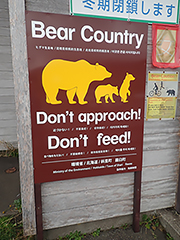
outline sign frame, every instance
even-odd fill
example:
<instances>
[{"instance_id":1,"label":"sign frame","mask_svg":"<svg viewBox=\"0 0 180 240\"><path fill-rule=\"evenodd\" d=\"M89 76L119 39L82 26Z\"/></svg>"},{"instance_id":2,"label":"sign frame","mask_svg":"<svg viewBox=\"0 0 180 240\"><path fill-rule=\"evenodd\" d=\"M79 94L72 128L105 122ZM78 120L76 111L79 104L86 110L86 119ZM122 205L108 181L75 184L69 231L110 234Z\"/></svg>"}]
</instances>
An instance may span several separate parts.
<instances>
[{"instance_id":1,"label":"sign frame","mask_svg":"<svg viewBox=\"0 0 180 240\"><path fill-rule=\"evenodd\" d=\"M145 84L146 68L145 67L142 74L142 70L140 74L144 77L141 80L143 81L142 86L138 91L138 95L139 97L139 92L142 92L142 87L144 91L143 93L143 97L139 101L143 104L141 105L142 114L141 112L141 111L137 111L132 108L133 104L131 107L130 113L126 111L126 116L136 116L136 120L141 120L140 123L142 133L141 140L141 146L139 149L140 153L141 154L137 156L140 158L140 168L135 171L133 169L134 175L134 195L133 222L133 229L135 232L139 232L140 230L139 222L140 218L140 210L141 188L141 184L142 162L142 147L143 137L144 115L144 110L145 88ZM36 220L37 238L38 240L42 240L43 238L43 232L42 213L41 190L41 183L45 182L61 180L66 180L64 179L52 179L54 180L47 179L44 181L35 179L37 178L37 174L38 172L37 171L35 175L34 190L35 198ZM33 154L37 151L34 149L37 143L34 142L37 137L37 135L33 133L34 129L36 129L34 123L35 115L36 117L37 123L44 122L41 118L37 118L38 114L41 114L44 116L46 115L44 113L42 114L42 109L41 109L37 111L41 111L41 112L37 114L38 113L34 111L37 99L36 97L33 102L32 100L31 102L31 106L32 128L32 132ZM34 99L33 92L36 88L33 87L33 78L32 69L29 68L30 90L30 99ZM121 95L121 100L124 104L128 102L127 97L123 99L123 90L121 91L124 81L123 81L119 91L120 97ZM44 47L35 44L34 47L37 50L42 50L42 48L46 50L52 50L50 45L50 47L49 48L45 46ZM44 30L40 27L41 28L37 27L43 25L42 21L37 23L38 26L34 26L38 32L39 29L40 35L42 34ZM133 44L136 48L140 47L140 39L142 39L142 37L141 36L135 45L135 42L132 43L132 38L129 44ZM146 55L142 54L144 56L140 58L142 63L143 61L143 66L146 66L145 61L146 63ZM126 73L126 77L130 78L131 80L135 80L135 77L132 76L132 74ZM33 52L30 55L29 53L32 49L28 48L28 50L29 61L33 61L33 58L31 59ZM52 37L53 36L50 34L54 34L54 30L53 30L52 26L50 27L53 32L48 32L48 36ZM123 141L122 139L126 139L127 137L126 136L122 134L119 138ZM46 96L46 104L49 104L50 98ZM38 13L38 19L39 21L39 15L41 14L45 15L49 17L49 14L42 13ZM117 143L117 137L113 137L113 144L115 140ZM104 101L105 107L108 102L108 101L105 97L105 103ZM108 138L107 137L104 141L105 144L110 139ZM49 117L49 122L54 121L50 118L53 117L51 113L51 117ZM34 154L34 164L36 163L36 156ZM35 69L36 67L36 63L32 62L31 63L31 67L34 63ZM70 119L72 119L73 114L71 113L69 116ZM124 50L124 54L128 54L130 53L127 49L127 53ZM112 103L113 103L113 98L111 97L113 96L109 97ZM33 12L32 11L32 15L36 15L37 13ZM147 41L147 28L146 31L146 40L145 42ZM27 41L30 36L27 33ZM145 43L144 43L143 51L145 51ZM130 92L128 89L129 93L127 96L131 97L130 96ZM31 12L26 12L26 17L27 15ZM132 97L134 93L134 90L132 90ZM84 138L84 142L86 142L87 138ZM138 40L137 34L136 36L136 40ZM96 63L96 67L100 66ZM36 91L39 95L39 91L36 90L35 93ZM123 55L123 60L126 59ZM99 101L96 97L96 101L98 102ZM52 148L54 147L53 143L52 145L51 143ZM32 23L32 30L33 28L33 24L35 23ZM44 69L49 65L47 64ZM44 87L43 83L42 82L42 87ZM53 62L55 60L53 60L49 62ZM46 88L44 88L44 89L46 93ZM135 50L134 53L132 50L132 54L134 54ZM102 175L107 175L105 174L99 174ZM135 34L133 33L132 37ZM141 54L140 51L138 54ZM39 81L38 78L37 76L37 80ZM137 72L135 75L137 76ZM132 118L131 120L133 120L133 117ZM117 53L120 54L120 52ZM130 85L127 86L130 87ZM80 101L79 104L81 104ZM74 21L74 16L73 19ZM97 40L98 42L98 37ZM43 40L41 43L42 44ZM123 113L118 113L121 114Z\"/></svg>"},{"instance_id":2,"label":"sign frame","mask_svg":"<svg viewBox=\"0 0 180 240\"><path fill-rule=\"evenodd\" d=\"M175 16L173 21L169 21L167 17L167 19L160 19L159 17L161 17L162 13L159 13L158 17L154 19L151 16L148 20L147 15L145 15L145 19L142 18L142 16L139 18L134 14L135 17L131 17L131 13L126 14L126 13L122 12L122 16L118 16L118 14L110 14L106 12L105 11L106 6L99 6L97 2L99 0L87 1L89 0L84 1L78 0L70 0L70 13L73 15L77 16L92 17L99 18L112 19L126 21L142 22L146 23L150 23L169 24L179 24L179 12L180 4L177 0L177 4L176 6L177 8ZM98 13L97 9L95 13L92 12L93 8L92 3L95 4L96 4L101 8L103 9L104 13ZM80 3L80 1L85 4L86 3L87 4L84 9L84 11ZM148 9L148 12L151 12L152 10L153 9ZM76 6L75 8L75 4L78 4L77 8ZM109 7L110 9L111 7L112 3ZM123 7L123 11L124 11L125 7ZM143 4L145 5L143 0ZM162 7L161 5L160 9ZM166 1L168 0L164 0Z\"/></svg>"},{"instance_id":3,"label":"sign frame","mask_svg":"<svg viewBox=\"0 0 180 240\"><path fill-rule=\"evenodd\" d=\"M111 174L116 174L122 172L142 171L142 154L144 115L145 83L146 71L146 59L147 23L133 23L123 22L119 25L119 21L99 19L98 22L94 19L54 14L31 12L26 11L27 25L27 39L28 45L30 90L33 146L34 165L35 183ZM63 23L71 26L70 30L71 36L65 41L61 41L61 31L67 31L63 27ZM118 37L119 42L117 47L115 36L114 41L103 37L103 29L106 36L108 27L113 35ZM52 81L59 81L58 90L63 90L58 98L56 83ZM94 37L87 35L95 27L101 30L95 30ZM67 83L61 83L61 79L67 78ZM49 32L44 31L46 25ZM56 26L57 32L56 36L54 26ZM142 69L138 69L140 62ZM52 26L47 26L49 21ZM60 21L61 27L57 27ZM62 94L66 92L67 97ZM70 69L74 69L71 74Z\"/></svg>"}]
</instances>

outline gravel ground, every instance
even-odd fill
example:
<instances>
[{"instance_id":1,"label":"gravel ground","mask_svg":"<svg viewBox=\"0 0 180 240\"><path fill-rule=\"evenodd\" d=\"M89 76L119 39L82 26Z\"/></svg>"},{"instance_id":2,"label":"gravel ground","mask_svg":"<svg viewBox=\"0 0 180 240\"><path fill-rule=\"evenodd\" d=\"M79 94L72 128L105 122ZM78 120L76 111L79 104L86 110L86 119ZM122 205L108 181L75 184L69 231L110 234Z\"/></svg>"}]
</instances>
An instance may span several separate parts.
<instances>
[{"instance_id":1,"label":"gravel ground","mask_svg":"<svg viewBox=\"0 0 180 240\"><path fill-rule=\"evenodd\" d=\"M153 239L160 240L167 240L166 235L166 234L161 226L154 231L150 229L148 229L144 226L142 226L140 232L138 233L134 233L131 226L126 229L120 228L112 229L104 231L101 231L99 236L95 237L91 234L84 237L83 240L155 240Z\"/></svg>"}]
</instances>

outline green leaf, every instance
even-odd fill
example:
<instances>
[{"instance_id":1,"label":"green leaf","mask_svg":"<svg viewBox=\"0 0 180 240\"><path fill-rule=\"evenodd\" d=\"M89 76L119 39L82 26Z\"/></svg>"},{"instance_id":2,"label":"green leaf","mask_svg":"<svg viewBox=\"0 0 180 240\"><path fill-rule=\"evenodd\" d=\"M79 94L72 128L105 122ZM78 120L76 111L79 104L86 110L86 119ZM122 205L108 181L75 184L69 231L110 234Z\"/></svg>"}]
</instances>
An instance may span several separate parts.
<instances>
[{"instance_id":1,"label":"green leaf","mask_svg":"<svg viewBox=\"0 0 180 240\"><path fill-rule=\"evenodd\" d=\"M148 229L150 229L150 225L148 223L144 226Z\"/></svg>"},{"instance_id":2,"label":"green leaf","mask_svg":"<svg viewBox=\"0 0 180 240\"><path fill-rule=\"evenodd\" d=\"M142 221L146 221L148 217L145 213L142 217Z\"/></svg>"},{"instance_id":3,"label":"green leaf","mask_svg":"<svg viewBox=\"0 0 180 240\"><path fill-rule=\"evenodd\" d=\"M158 222L156 222L155 226L158 227L160 223Z\"/></svg>"}]
</instances>

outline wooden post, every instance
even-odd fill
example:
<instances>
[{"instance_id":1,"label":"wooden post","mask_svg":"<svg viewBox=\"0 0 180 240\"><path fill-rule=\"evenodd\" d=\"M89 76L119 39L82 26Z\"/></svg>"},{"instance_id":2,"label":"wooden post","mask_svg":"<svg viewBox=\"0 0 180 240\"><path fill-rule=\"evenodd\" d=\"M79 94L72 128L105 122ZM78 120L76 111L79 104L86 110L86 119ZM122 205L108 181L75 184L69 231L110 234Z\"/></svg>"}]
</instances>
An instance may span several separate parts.
<instances>
[{"instance_id":1,"label":"wooden post","mask_svg":"<svg viewBox=\"0 0 180 240\"><path fill-rule=\"evenodd\" d=\"M134 172L134 194L133 211L133 228L134 232L139 232L140 230L140 224L139 226L140 218L140 210L141 194L141 175L142 171L136 171L138 172Z\"/></svg>"},{"instance_id":2,"label":"wooden post","mask_svg":"<svg viewBox=\"0 0 180 240\"><path fill-rule=\"evenodd\" d=\"M175 207L177 212L180 214L180 166L179 164L179 168L178 181L177 191L176 198L176 206Z\"/></svg>"},{"instance_id":3,"label":"wooden post","mask_svg":"<svg viewBox=\"0 0 180 240\"><path fill-rule=\"evenodd\" d=\"M42 213L42 209L41 192L41 185L39 182L38 184L34 184L35 202L36 218L36 228L37 240L43 240L43 230Z\"/></svg>"},{"instance_id":4,"label":"wooden post","mask_svg":"<svg viewBox=\"0 0 180 240\"><path fill-rule=\"evenodd\" d=\"M35 216L34 193L34 182L33 169L32 150L31 127L30 109L29 86L29 77L28 73L27 52L26 30L25 19L25 5L24 0L8 0L9 6L10 34L11 38L12 60L13 70L14 88L16 109L17 123L17 134L19 154L20 183L21 187L22 212L23 218L23 227L25 236L35 234Z\"/></svg>"}]
</instances>

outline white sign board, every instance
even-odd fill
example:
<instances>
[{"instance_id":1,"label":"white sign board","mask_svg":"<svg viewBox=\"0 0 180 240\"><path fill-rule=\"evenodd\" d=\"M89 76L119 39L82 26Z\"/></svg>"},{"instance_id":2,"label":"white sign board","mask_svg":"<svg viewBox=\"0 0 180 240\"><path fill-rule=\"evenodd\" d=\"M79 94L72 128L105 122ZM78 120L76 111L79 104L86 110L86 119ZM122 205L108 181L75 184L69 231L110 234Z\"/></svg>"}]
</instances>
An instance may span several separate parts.
<instances>
[{"instance_id":1,"label":"white sign board","mask_svg":"<svg viewBox=\"0 0 180 240\"><path fill-rule=\"evenodd\" d=\"M174 24L178 24L179 20L179 1L177 0L137 0L70 0L71 8L71 13L75 15L84 16L107 18L111 18L115 19L124 20L137 21L153 23L154 22L159 23Z\"/></svg>"}]
</instances>

